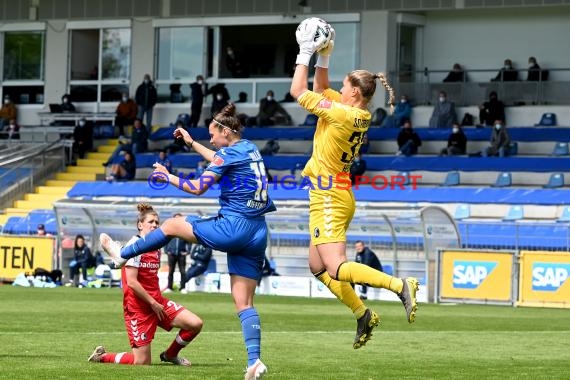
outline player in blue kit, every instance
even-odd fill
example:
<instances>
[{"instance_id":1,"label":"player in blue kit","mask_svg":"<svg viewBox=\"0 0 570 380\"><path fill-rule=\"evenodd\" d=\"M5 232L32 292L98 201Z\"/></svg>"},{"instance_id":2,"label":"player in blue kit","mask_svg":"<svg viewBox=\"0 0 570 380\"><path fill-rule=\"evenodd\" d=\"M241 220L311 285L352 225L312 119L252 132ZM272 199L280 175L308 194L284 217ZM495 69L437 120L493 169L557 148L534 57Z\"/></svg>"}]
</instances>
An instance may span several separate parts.
<instances>
[{"instance_id":1,"label":"player in blue kit","mask_svg":"<svg viewBox=\"0 0 570 380\"><path fill-rule=\"evenodd\" d=\"M230 104L215 116L209 126L210 142L218 151L211 150L195 141L186 130L179 128L173 133L176 138L183 138L184 142L210 163L200 178L189 180L172 175L160 164L154 164L155 170L154 175L168 178L169 183L191 194L201 195L217 182L221 183L220 206L218 216L206 219L190 216L186 218L169 218L157 229L128 246L122 247L105 233L101 234L100 239L101 246L120 268L128 259L165 246L171 238L177 237L193 243L198 243L216 250L227 252L228 268L231 278L231 292L240 322L248 357L248 364L244 380L259 379L267 372L267 367L260 361L261 347L261 327L259 315L253 305L253 299L258 280L261 276L267 242L267 227L264 214L277 210L268 195L264 163L256 145L249 141L241 138L241 124L235 113L235 106Z\"/></svg>"}]
</instances>

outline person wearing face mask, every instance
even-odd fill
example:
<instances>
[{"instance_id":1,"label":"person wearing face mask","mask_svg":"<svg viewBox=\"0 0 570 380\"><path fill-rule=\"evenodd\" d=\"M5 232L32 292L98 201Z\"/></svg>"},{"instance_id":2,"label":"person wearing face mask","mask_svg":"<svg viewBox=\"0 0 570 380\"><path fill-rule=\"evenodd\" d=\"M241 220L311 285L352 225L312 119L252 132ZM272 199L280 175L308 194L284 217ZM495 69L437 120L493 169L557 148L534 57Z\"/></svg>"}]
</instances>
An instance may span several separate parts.
<instances>
[{"instance_id":1,"label":"person wearing face mask","mask_svg":"<svg viewBox=\"0 0 570 380\"><path fill-rule=\"evenodd\" d=\"M152 127L153 109L157 102L157 92L156 88L152 82L149 74L145 74L143 82L138 86L136 91L135 98L138 107L137 118L142 120L146 113L146 126L149 130L149 133Z\"/></svg>"},{"instance_id":2,"label":"person wearing face mask","mask_svg":"<svg viewBox=\"0 0 570 380\"><path fill-rule=\"evenodd\" d=\"M8 126L7 127L7 138L10 140L14 139L18 139L20 138L19 134L19 130L20 128L15 119L11 119Z\"/></svg>"},{"instance_id":3,"label":"person wearing face mask","mask_svg":"<svg viewBox=\"0 0 570 380\"><path fill-rule=\"evenodd\" d=\"M401 130L397 137L397 141L399 149L396 155L402 155L409 156L417 154L419 148L422 144L421 138L419 136L413 129L411 122L410 120L405 121Z\"/></svg>"},{"instance_id":4,"label":"person wearing face mask","mask_svg":"<svg viewBox=\"0 0 570 380\"><path fill-rule=\"evenodd\" d=\"M266 96L260 100L259 105L259 110L255 122L257 126L267 126L279 124L284 125L291 125L292 121L291 117L286 110L282 107L280 103L275 100L273 90L268 90Z\"/></svg>"},{"instance_id":5,"label":"person wearing face mask","mask_svg":"<svg viewBox=\"0 0 570 380\"><path fill-rule=\"evenodd\" d=\"M0 130L4 131L9 124L11 119L17 119L17 110L14 104L7 94L4 98L4 103L0 109Z\"/></svg>"},{"instance_id":6,"label":"person wearing face mask","mask_svg":"<svg viewBox=\"0 0 570 380\"><path fill-rule=\"evenodd\" d=\"M489 95L489 101L483 103L480 107L479 117L481 124L488 126L492 126L495 120L501 120L505 121L505 107L503 102L498 99L497 92L493 91Z\"/></svg>"},{"instance_id":7,"label":"person wearing face mask","mask_svg":"<svg viewBox=\"0 0 570 380\"><path fill-rule=\"evenodd\" d=\"M232 78L245 78L249 77L249 73L248 73L246 68L243 63L240 55L229 45L226 49L226 67L231 74Z\"/></svg>"},{"instance_id":8,"label":"person wearing face mask","mask_svg":"<svg viewBox=\"0 0 570 380\"><path fill-rule=\"evenodd\" d=\"M203 75L198 75L195 82L190 84L191 92L191 108L190 123L190 127L197 127L199 122L202 110L203 102L204 98L208 92L208 86L205 81Z\"/></svg>"},{"instance_id":9,"label":"person wearing face mask","mask_svg":"<svg viewBox=\"0 0 570 380\"><path fill-rule=\"evenodd\" d=\"M429 128L451 128L453 124L457 122L457 117L454 102L448 101L446 92L442 91L439 94L439 98L437 103L435 106L432 114L429 121Z\"/></svg>"},{"instance_id":10,"label":"person wearing face mask","mask_svg":"<svg viewBox=\"0 0 570 380\"><path fill-rule=\"evenodd\" d=\"M133 125L134 121L137 116L137 105L134 100L130 98L128 92L123 92L121 96L121 100L117 106L116 111L115 126L119 128L119 136L125 136L124 127L129 125Z\"/></svg>"},{"instance_id":11,"label":"person wearing face mask","mask_svg":"<svg viewBox=\"0 0 570 380\"><path fill-rule=\"evenodd\" d=\"M407 95L402 95L399 103L395 106L393 114L388 116L386 120L385 126L388 126L398 128L402 126L405 121L411 119L412 107L410 103Z\"/></svg>"},{"instance_id":12,"label":"person wearing face mask","mask_svg":"<svg viewBox=\"0 0 570 380\"><path fill-rule=\"evenodd\" d=\"M73 137L74 142L73 145L73 150L81 160L85 157L85 153L91 151L93 147L93 128L91 123L87 123L85 118L81 118L78 123L78 125L74 128Z\"/></svg>"},{"instance_id":13,"label":"person wearing face mask","mask_svg":"<svg viewBox=\"0 0 570 380\"><path fill-rule=\"evenodd\" d=\"M503 120L495 120L490 142L490 146L483 150L482 154L484 157L495 156L503 157L507 156L508 150L510 143L510 137L504 122Z\"/></svg>"},{"instance_id":14,"label":"person wearing face mask","mask_svg":"<svg viewBox=\"0 0 570 380\"><path fill-rule=\"evenodd\" d=\"M441 155L462 155L466 154L467 138L463 131L461 127L458 123L453 123L452 133L449 135L448 140L447 147L441 150Z\"/></svg>"},{"instance_id":15,"label":"person wearing face mask","mask_svg":"<svg viewBox=\"0 0 570 380\"><path fill-rule=\"evenodd\" d=\"M527 81L540 81L541 73L541 69L537 62L536 58L531 56L528 60L528 65L529 69L528 70Z\"/></svg>"},{"instance_id":16,"label":"person wearing face mask","mask_svg":"<svg viewBox=\"0 0 570 380\"><path fill-rule=\"evenodd\" d=\"M70 96L69 94L64 94L61 98L61 106L62 112L76 112L76 109L74 105L71 101Z\"/></svg>"},{"instance_id":17,"label":"person wearing face mask","mask_svg":"<svg viewBox=\"0 0 570 380\"><path fill-rule=\"evenodd\" d=\"M518 81L519 79L518 75L518 71L513 68L512 61L509 59L505 59L504 64L504 66L500 69L495 78L494 78L490 81L503 81L505 82L510 81Z\"/></svg>"}]
</instances>

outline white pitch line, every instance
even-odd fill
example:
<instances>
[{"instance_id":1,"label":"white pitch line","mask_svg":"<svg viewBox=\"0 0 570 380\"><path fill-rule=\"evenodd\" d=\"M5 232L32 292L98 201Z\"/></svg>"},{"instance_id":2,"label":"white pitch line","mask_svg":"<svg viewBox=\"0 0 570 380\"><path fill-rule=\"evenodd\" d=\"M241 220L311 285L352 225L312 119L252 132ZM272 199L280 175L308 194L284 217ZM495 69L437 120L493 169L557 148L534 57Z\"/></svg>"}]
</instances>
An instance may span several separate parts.
<instances>
[{"instance_id":1,"label":"white pitch line","mask_svg":"<svg viewBox=\"0 0 570 380\"><path fill-rule=\"evenodd\" d=\"M405 334L424 335L447 334L451 333L456 334L475 334L479 335L486 334L544 334L548 333L553 334L570 333L570 330L540 330L526 331L522 330L510 331L476 331L454 330L426 331L382 331L380 327L378 331L383 334ZM80 333L83 335L123 335L126 331L96 332L71 332L67 331L63 332L32 332L0 331L0 335L68 335L72 333ZM298 334L311 335L334 334L354 334L354 330L318 331L262 331L262 335L283 334ZM242 331L202 331L200 335L207 334L218 335L241 335ZM157 333L164 334L169 334L169 332L161 331L157 331Z\"/></svg>"}]
</instances>

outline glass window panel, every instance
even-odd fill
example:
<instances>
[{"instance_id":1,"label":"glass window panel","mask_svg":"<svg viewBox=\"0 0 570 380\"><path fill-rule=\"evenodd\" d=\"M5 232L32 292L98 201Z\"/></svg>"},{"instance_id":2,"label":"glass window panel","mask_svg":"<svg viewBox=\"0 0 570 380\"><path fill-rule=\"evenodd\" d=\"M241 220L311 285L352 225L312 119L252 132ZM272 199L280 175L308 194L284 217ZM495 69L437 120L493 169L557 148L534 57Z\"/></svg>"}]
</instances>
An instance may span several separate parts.
<instances>
[{"instance_id":1,"label":"glass window panel","mask_svg":"<svg viewBox=\"0 0 570 380\"><path fill-rule=\"evenodd\" d=\"M158 80L170 80L179 79L183 81L193 81L197 75L203 74L204 70L203 64L204 44L204 27L181 27L177 28L160 28L158 32L159 45L158 50Z\"/></svg>"},{"instance_id":2,"label":"glass window panel","mask_svg":"<svg viewBox=\"0 0 570 380\"><path fill-rule=\"evenodd\" d=\"M70 85L70 93L71 99L75 102L97 102L97 85Z\"/></svg>"},{"instance_id":3,"label":"glass window panel","mask_svg":"<svg viewBox=\"0 0 570 380\"><path fill-rule=\"evenodd\" d=\"M44 86L11 86L4 84L3 89L3 95L9 95L13 102L17 104L44 104Z\"/></svg>"},{"instance_id":4,"label":"glass window panel","mask_svg":"<svg viewBox=\"0 0 570 380\"><path fill-rule=\"evenodd\" d=\"M188 83L183 84L179 83L166 84L162 83L163 84L157 84L158 102L168 103L167 102L175 103L190 102L190 87ZM181 94L181 98L177 96L175 91L178 86Z\"/></svg>"},{"instance_id":5,"label":"glass window panel","mask_svg":"<svg viewBox=\"0 0 570 380\"><path fill-rule=\"evenodd\" d=\"M274 94L276 101L282 101L289 92L291 86L291 82L281 82L277 83L258 83L257 88L257 99L252 99L253 102L259 103L260 100L266 96L267 91L272 90Z\"/></svg>"},{"instance_id":6,"label":"glass window panel","mask_svg":"<svg viewBox=\"0 0 570 380\"><path fill-rule=\"evenodd\" d=\"M332 23L332 25L335 30L336 34L334 47L334 51L329 69L329 77L332 78L342 79L349 72L358 68L359 45L357 37L358 29L358 25L355 23Z\"/></svg>"},{"instance_id":7,"label":"glass window panel","mask_svg":"<svg viewBox=\"0 0 570 380\"><path fill-rule=\"evenodd\" d=\"M124 28L118 29L104 29L102 35L102 79L129 79L130 59L131 31L132 30Z\"/></svg>"},{"instance_id":8,"label":"glass window panel","mask_svg":"<svg viewBox=\"0 0 570 380\"><path fill-rule=\"evenodd\" d=\"M71 47L71 67L70 80L98 80L99 44L99 32L98 28L93 30L73 30L71 33L72 46Z\"/></svg>"},{"instance_id":9,"label":"glass window panel","mask_svg":"<svg viewBox=\"0 0 570 380\"><path fill-rule=\"evenodd\" d=\"M101 86L101 101L104 102L114 102L114 101L118 102L121 100L121 96L122 92L129 92L129 88L128 85L118 84L112 85L105 85Z\"/></svg>"},{"instance_id":10,"label":"glass window panel","mask_svg":"<svg viewBox=\"0 0 570 380\"><path fill-rule=\"evenodd\" d=\"M4 71L3 80L43 80L44 41L44 32L6 32L4 35Z\"/></svg>"},{"instance_id":11,"label":"glass window panel","mask_svg":"<svg viewBox=\"0 0 570 380\"><path fill-rule=\"evenodd\" d=\"M253 92L252 83L247 83L241 82L239 83L226 83L226 87L230 95L230 98L232 102L238 101L240 92L243 92L247 94L247 102L257 102L253 97ZM209 101L211 102L211 98Z\"/></svg>"}]
</instances>

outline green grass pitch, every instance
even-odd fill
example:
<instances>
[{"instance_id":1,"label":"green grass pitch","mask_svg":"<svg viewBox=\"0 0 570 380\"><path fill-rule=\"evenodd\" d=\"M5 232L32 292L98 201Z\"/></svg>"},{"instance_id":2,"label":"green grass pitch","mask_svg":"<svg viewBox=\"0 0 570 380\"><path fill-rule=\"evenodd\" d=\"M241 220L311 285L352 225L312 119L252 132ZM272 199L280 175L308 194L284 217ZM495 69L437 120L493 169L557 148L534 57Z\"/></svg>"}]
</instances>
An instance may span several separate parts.
<instances>
[{"instance_id":1,"label":"green grass pitch","mask_svg":"<svg viewBox=\"0 0 570 380\"><path fill-rule=\"evenodd\" d=\"M421 304L415 325L406 323L403 307L399 304L387 302L369 302L369 306L381 314L382 323L366 346L358 350L352 350L356 322L349 310L335 300L258 296L255 302L262 319L262 357L269 369L267 379L440 379L505 379L516 378L543 379L570 378L570 351L568 347L570 328L570 310L463 305L441 305ZM128 342L122 318L122 295L120 289L31 289L0 286L0 379L242 379L246 360L239 322L234 312L230 296L226 294L171 294L170 298L182 304L202 317L205 322L203 333L181 353L193 362L192 367L186 368L160 363L159 355L176 335L159 330L153 344L153 364L149 366L131 366L90 363L86 360L96 345L103 344L110 351L129 351Z\"/></svg>"}]
</instances>

